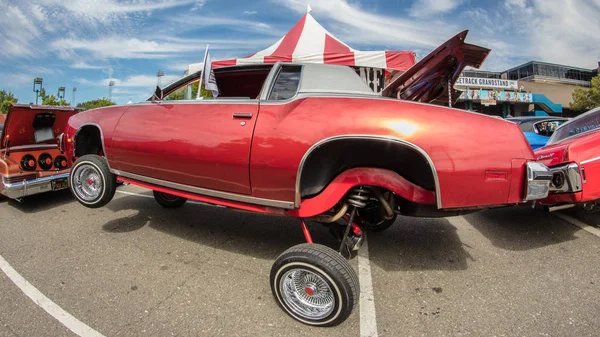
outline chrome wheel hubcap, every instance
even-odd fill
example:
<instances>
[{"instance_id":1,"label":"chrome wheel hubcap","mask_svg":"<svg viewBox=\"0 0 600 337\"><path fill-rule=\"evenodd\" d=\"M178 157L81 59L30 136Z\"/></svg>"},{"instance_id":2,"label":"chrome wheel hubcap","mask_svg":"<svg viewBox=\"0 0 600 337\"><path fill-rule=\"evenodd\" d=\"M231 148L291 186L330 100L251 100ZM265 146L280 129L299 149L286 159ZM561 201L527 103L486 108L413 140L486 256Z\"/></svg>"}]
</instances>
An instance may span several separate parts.
<instances>
[{"instance_id":1,"label":"chrome wheel hubcap","mask_svg":"<svg viewBox=\"0 0 600 337\"><path fill-rule=\"evenodd\" d=\"M102 191L102 179L99 171L94 167L90 165L81 165L74 173L74 190L79 198L86 201L92 201L96 199L101 195Z\"/></svg>"},{"instance_id":2,"label":"chrome wheel hubcap","mask_svg":"<svg viewBox=\"0 0 600 337\"><path fill-rule=\"evenodd\" d=\"M283 301L294 313L307 319L316 320L322 319L327 317L333 312L335 303L335 297L328 283L319 275L307 269L296 268L288 271L283 275L279 286Z\"/></svg>"}]
</instances>

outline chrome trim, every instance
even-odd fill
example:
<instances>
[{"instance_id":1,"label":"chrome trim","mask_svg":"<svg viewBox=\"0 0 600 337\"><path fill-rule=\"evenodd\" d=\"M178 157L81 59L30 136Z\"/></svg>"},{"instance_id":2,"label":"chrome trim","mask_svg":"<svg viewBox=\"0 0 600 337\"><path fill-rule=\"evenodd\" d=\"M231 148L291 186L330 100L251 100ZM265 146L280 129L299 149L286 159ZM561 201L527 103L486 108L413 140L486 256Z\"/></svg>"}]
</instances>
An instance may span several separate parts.
<instances>
[{"instance_id":1,"label":"chrome trim","mask_svg":"<svg viewBox=\"0 0 600 337\"><path fill-rule=\"evenodd\" d=\"M582 160L581 165L584 165L589 163L592 162L600 160L600 156L598 157L597 157L583 161Z\"/></svg>"},{"instance_id":2,"label":"chrome trim","mask_svg":"<svg viewBox=\"0 0 600 337\"><path fill-rule=\"evenodd\" d=\"M74 135L72 140L73 146L73 156L75 156L76 152L76 143L77 135L81 130L84 126L93 126L97 127L100 133L102 148L104 153L104 157L107 158L107 149L104 142L104 138L102 128L96 123L85 123L81 125L80 125ZM110 165L107 159L106 163L110 170Z\"/></svg>"},{"instance_id":3,"label":"chrome trim","mask_svg":"<svg viewBox=\"0 0 600 337\"><path fill-rule=\"evenodd\" d=\"M249 119L253 117L253 113L251 112L237 112L232 114L233 118Z\"/></svg>"},{"instance_id":4,"label":"chrome trim","mask_svg":"<svg viewBox=\"0 0 600 337\"><path fill-rule=\"evenodd\" d=\"M552 178L552 174L549 168L540 162L530 161L526 165L526 180L524 186L524 201L529 201L546 198L548 195Z\"/></svg>"},{"instance_id":5,"label":"chrome trim","mask_svg":"<svg viewBox=\"0 0 600 337\"><path fill-rule=\"evenodd\" d=\"M438 209L442 209L442 203L440 187L438 175L431 157L421 148L414 144L405 140L389 136L366 135L362 134L351 134L347 135L339 135L326 138L312 145L305 153L300 162L297 174L295 190L295 207L300 207L301 200L300 183L301 176L304 164L311 152L317 148L331 141L339 140L356 139L375 140L395 142L408 147L419 152L427 161L431 168L434 178L436 197L436 204Z\"/></svg>"},{"instance_id":6,"label":"chrome trim","mask_svg":"<svg viewBox=\"0 0 600 337\"><path fill-rule=\"evenodd\" d=\"M48 176L30 180L23 181L15 183L6 183L3 181L0 186L0 194L4 195L12 199L17 199L36 194L48 192L52 191L51 186L51 181L57 179L69 178L69 172L64 173Z\"/></svg>"},{"instance_id":7,"label":"chrome trim","mask_svg":"<svg viewBox=\"0 0 600 337\"><path fill-rule=\"evenodd\" d=\"M241 202L246 203L286 209L294 209L294 203L290 201L283 201L259 198L237 194L213 190L191 186L163 180L112 169L111 172L116 175L148 183L159 186L206 196Z\"/></svg>"},{"instance_id":8,"label":"chrome trim","mask_svg":"<svg viewBox=\"0 0 600 337\"><path fill-rule=\"evenodd\" d=\"M582 181L580 173L579 167L575 162L567 164L550 168L551 174L559 173L563 174L565 181L562 187L558 188L552 182L550 188L550 193L565 193L580 192L582 189Z\"/></svg>"},{"instance_id":9,"label":"chrome trim","mask_svg":"<svg viewBox=\"0 0 600 337\"><path fill-rule=\"evenodd\" d=\"M221 98L217 97L217 98L193 100L175 100L148 102L145 101L137 103L131 104L128 106L134 106L159 105L165 105L169 104L173 105L190 104L252 104L257 104L260 102L256 99L244 98L237 98L233 99Z\"/></svg>"},{"instance_id":10,"label":"chrome trim","mask_svg":"<svg viewBox=\"0 0 600 337\"><path fill-rule=\"evenodd\" d=\"M584 184L588 183L587 182L586 173L585 174L585 169L582 165L581 168L581 176Z\"/></svg>"}]
</instances>

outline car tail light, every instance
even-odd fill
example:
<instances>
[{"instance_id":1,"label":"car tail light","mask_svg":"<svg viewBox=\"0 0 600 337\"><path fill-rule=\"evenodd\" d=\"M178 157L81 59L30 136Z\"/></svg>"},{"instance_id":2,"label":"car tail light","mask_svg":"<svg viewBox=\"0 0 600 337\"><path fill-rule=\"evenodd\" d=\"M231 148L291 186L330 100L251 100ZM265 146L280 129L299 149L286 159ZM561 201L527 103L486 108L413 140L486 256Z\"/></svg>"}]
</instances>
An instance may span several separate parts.
<instances>
[{"instance_id":1,"label":"car tail light","mask_svg":"<svg viewBox=\"0 0 600 337\"><path fill-rule=\"evenodd\" d=\"M46 153L42 153L39 157L38 159L38 163L41 168L45 170L49 170L52 168L53 160L52 156L50 154Z\"/></svg>"},{"instance_id":2,"label":"car tail light","mask_svg":"<svg viewBox=\"0 0 600 337\"><path fill-rule=\"evenodd\" d=\"M8 184L17 183L19 182L33 180L37 178L37 174L33 173L34 174L29 174L13 176L2 176L2 180L4 184Z\"/></svg>"},{"instance_id":3,"label":"car tail light","mask_svg":"<svg viewBox=\"0 0 600 337\"><path fill-rule=\"evenodd\" d=\"M68 162L66 157L60 155L56 157L54 161L54 167L59 170L66 169L68 166Z\"/></svg>"},{"instance_id":4,"label":"car tail light","mask_svg":"<svg viewBox=\"0 0 600 337\"><path fill-rule=\"evenodd\" d=\"M32 171L36 169L37 167L36 161L35 157L29 154L27 154L22 157L21 162L21 168L26 171Z\"/></svg>"}]
</instances>

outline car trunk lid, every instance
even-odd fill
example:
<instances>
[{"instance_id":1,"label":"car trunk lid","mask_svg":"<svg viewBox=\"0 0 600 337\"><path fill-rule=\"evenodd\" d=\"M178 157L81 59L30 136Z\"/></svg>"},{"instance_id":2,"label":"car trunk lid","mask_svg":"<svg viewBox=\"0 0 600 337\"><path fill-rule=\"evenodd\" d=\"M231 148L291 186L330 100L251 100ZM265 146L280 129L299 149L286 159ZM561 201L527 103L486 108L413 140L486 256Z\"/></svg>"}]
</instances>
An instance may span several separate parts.
<instances>
[{"instance_id":1,"label":"car trunk lid","mask_svg":"<svg viewBox=\"0 0 600 337\"><path fill-rule=\"evenodd\" d=\"M459 91L453 89L453 86L465 67L470 66L478 69L489 54L490 50L482 47L464 43L468 30L465 30L447 41L390 83L382 92L382 96L428 103L445 104L449 103L449 91L453 102L459 97Z\"/></svg>"},{"instance_id":2,"label":"car trunk lid","mask_svg":"<svg viewBox=\"0 0 600 337\"><path fill-rule=\"evenodd\" d=\"M5 121L0 140L0 149L18 146L41 144L57 144L56 137L63 133L65 127L68 119L79 111L72 107L60 106L47 106L23 104L17 104L10 107Z\"/></svg>"}]
</instances>

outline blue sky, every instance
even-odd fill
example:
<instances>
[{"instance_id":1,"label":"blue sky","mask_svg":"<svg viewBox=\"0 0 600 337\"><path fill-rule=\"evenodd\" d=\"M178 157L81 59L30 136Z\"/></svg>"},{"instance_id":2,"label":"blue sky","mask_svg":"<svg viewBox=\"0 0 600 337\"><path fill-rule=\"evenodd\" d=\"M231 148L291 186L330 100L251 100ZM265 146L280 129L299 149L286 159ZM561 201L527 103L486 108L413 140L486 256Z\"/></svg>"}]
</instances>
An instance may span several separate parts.
<instances>
[{"instance_id":1,"label":"blue sky","mask_svg":"<svg viewBox=\"0 0 600 337\"><path fill-rule=\"evenodd\" d=\"M489 70L503 70L530 60L538 60L588 68L596 67L600 53L600 0L319 0L164 0L36 0L0 0L0 42L0 67L1 89L11 90L24 104L35 100L31 85L35 76L43 77L46 90L54 95L60 85L67 88L66 100L72 100L72 87L77 86L76 102L108 96L108 80L114 79L113 99L120 103L143 100L157 83L156 72L161 69L166 71L163 84L181 76L188 64L202 61L205 46L209 42L213 60L245 56L268 47L284 35L305 13L307 3L314 9L311 13L327 30L357 50L413 50L421 57L461 30L470 29L467 41L493 49L483 68Z\"/></svg>"}]
</instances>

